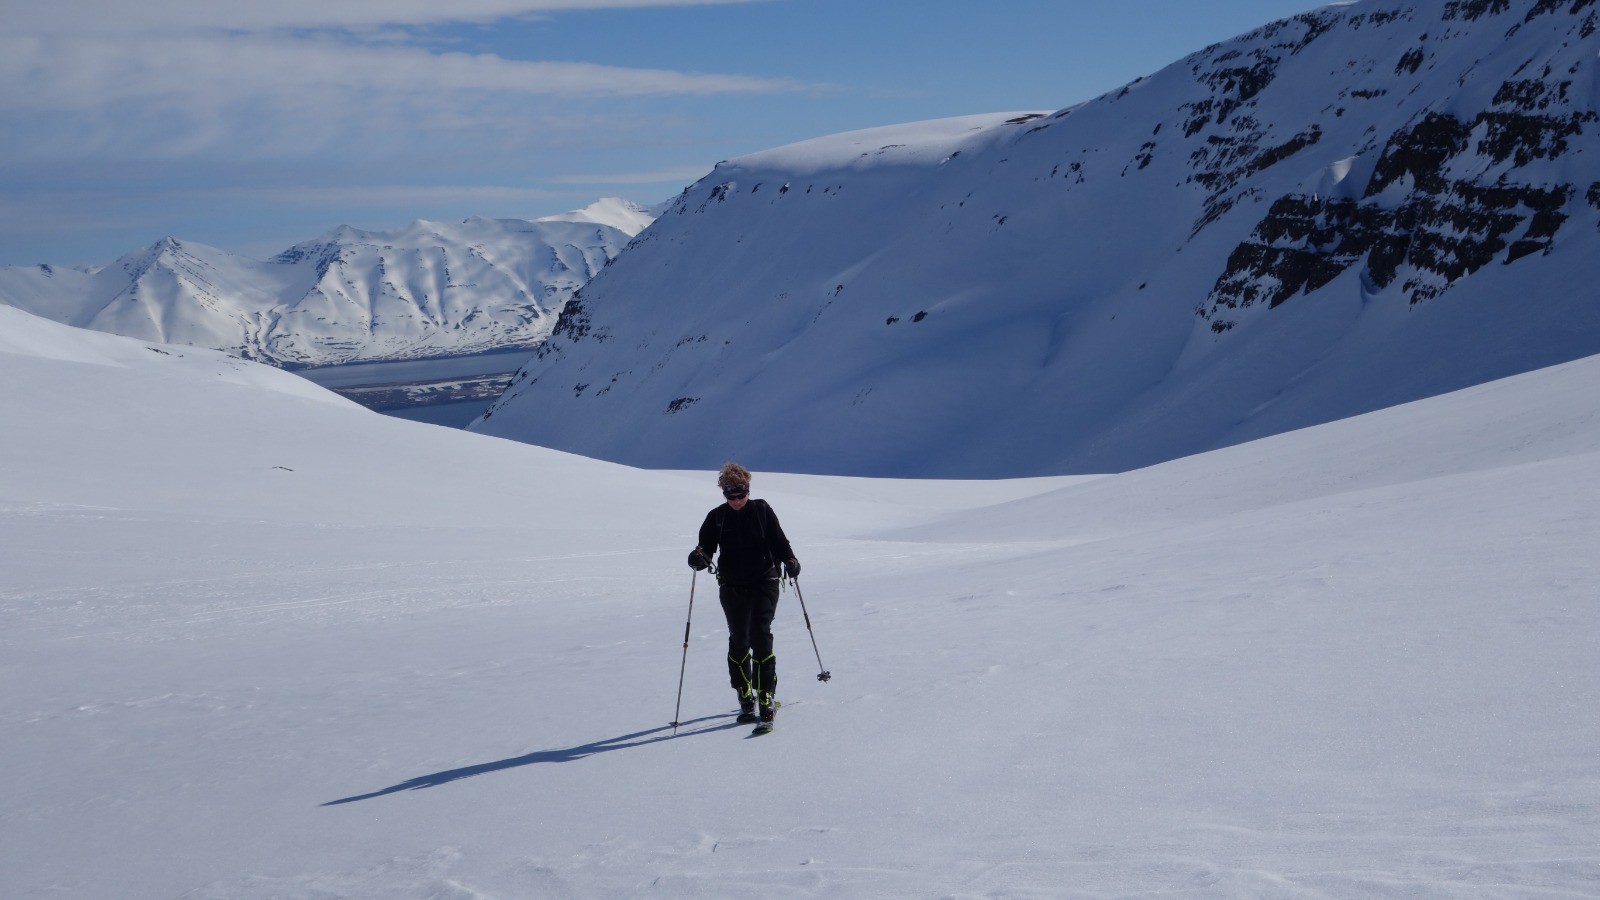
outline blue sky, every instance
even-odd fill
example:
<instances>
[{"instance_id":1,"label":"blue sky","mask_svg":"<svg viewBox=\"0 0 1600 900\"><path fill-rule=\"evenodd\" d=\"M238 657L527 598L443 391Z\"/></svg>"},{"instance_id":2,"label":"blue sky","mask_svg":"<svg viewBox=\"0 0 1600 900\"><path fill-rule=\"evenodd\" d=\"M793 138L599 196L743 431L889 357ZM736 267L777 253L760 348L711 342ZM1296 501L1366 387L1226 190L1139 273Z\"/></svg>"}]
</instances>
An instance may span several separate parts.
<instances>
[{"instance_id":1,"label":"blue sky","mask_svg":"<svg viewBox=\"0 0 1600 900\"><path fill-rule=\"evenodd\" d=\"M473 215L530 218L583 206L602 195L653 203L672 197L721 159L845 130L971 113L1056 109L1094 97L1210 44L1319 5L1305 0L1099 0L949 0L281 0L251 4L198 0L0 0L0 264L101 264L168 234L262 258L342 224L382 230L419 218L449 220Z\"/></svg>"}]
</instances>

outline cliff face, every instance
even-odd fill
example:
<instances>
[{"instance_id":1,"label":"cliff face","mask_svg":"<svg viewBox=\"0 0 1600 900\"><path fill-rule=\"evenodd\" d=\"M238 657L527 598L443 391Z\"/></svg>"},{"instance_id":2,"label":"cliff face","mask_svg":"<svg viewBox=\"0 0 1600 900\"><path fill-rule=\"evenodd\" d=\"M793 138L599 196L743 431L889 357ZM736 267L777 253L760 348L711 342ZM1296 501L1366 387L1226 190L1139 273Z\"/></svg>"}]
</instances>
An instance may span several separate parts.
<instances>
[{"instance_id":1,"label":"cliff face","mask_svg":"<svg viewBox=\"0 0 1600 900\"><path fill-rule=\"evenodd\" d=\"M1275 307L1293 296L1314 291L1354 266L1371 291L1383 291L1396 283L1412 304L1436 298L1452 285L1496 260L1508 264L1531 254L1549 255L1574 199L1600 194L1600 181L1583 185L1567 179L1574 173L1564 164L1598 119L1588 90L1577 103L1574 88L1583 67L1576 60L1562 73L1547 61L1535 77L1502 81L1487 105L1467 119L1448 112L1426 111L1420 121L1387 135L1361 195L1326 197L1297 191L1276 198L1246 241L1235 250L1201 313L1220 332L1237 324L1222 310L1237 310L1261 302ZM1398 75L1413 71L1431 58L1419 48L1396 64ZM1593 33L1595 13L1590 13L1576 29L1579 34Z\"/></svg>"}]
</instances>

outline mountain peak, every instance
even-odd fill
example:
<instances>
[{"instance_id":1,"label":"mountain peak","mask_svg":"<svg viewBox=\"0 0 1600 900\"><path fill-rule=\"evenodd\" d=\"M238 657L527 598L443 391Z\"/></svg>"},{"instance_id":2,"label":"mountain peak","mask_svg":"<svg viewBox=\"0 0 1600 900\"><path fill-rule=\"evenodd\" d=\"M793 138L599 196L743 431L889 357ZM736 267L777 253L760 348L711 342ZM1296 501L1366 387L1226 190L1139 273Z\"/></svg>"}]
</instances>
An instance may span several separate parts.
<instances>
[{"instance_id":1,"label":"mountain peak","mask_svg":"<svg viewBox=\"0 0 1600 900\"><path fill-rule=\"evenodd\" d=\"M654 220L654 215L646 208L623 198L608 197L599 200L582 209L538 218L536 222L565 222L598 224L615 228L630 237L635 236Z\"/></svg>"},{"instance_id":2,"label":"mountain peak","mask_svg":"<svg viewBox=\"0 0 1600 900\"><path fill-rule=\"evenodd\" d=\"M166 235L144 247L126 254L117 260L113 265L127 272L133 278L137 279L165 258L187 252L187 246L174 236Z\"/></svg>"}]
</instances>

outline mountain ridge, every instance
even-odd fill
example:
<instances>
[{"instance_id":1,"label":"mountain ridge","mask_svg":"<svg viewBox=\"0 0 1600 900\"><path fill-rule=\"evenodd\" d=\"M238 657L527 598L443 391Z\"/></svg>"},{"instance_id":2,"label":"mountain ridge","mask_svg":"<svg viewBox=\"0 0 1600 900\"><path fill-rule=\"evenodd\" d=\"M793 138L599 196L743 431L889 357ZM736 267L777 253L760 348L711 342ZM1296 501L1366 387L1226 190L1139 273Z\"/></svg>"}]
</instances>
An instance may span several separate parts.
<instances>
[{"instance_id":1,"label":"mountain ridge","mask_svg":"<svg viewBox=\"0 0 1600 900\"><path fill-rule=\"evenodd\" d=\"M237 356L291 368L379 360L414 359L530 347L544 338L565 298L626 246L651 218L647 209L610 197L587 208L537 220L470 218L454 224L419 220L394 231L368 231L343 224L261 262L168 235L105 266L73 269L50 266L0 268L0 302L73 325L144 339L220 349Z\"/></svg>"}]
</instances>

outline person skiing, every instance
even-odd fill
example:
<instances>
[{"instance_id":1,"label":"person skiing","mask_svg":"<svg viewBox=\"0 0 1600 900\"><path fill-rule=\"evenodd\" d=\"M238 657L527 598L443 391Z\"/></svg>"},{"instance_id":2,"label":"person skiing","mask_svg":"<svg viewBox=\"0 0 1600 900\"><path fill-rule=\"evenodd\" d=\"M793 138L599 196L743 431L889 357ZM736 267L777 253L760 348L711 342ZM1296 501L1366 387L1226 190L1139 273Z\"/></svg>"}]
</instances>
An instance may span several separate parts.
<instances>
[{"instance_id":1,"label":"person skiing","mask_svg":"<svg viewBox=\"0 0 1600 900\"><path fill-rule=\"evenodd\" d=\"M741 710L737 722L758 724L757 733L770 732L775 720L777 674L771 627L780 595L780 571L792 579L800 573L800 565L773 510L765 500L750 498L751 472L732 461L723 466L717 482L727 502L709 511L699 531L697 545L688 556L689 566L698 571L712 567L712 556L721 552L715 564L720 600L729 628L728 664L731 683L738 695Z\"/></svg>"}]
</instances>

